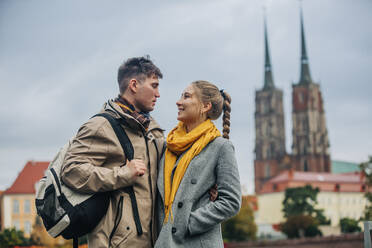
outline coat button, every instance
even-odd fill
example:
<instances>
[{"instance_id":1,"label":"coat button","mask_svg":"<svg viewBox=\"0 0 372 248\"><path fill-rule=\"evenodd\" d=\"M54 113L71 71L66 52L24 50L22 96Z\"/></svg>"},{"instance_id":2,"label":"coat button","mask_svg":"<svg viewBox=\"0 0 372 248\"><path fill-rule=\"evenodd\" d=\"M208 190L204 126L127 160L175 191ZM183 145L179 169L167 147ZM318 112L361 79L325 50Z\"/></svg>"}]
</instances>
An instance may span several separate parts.
<instances>
[{"instance_id":1,"label":"coat button","mask_svg":"<svg viewBox=\"0 0 372 248\"><path fill-rule=\"evenodd\" d=\"M197 182L198 181L194 178L192 179L191 180L191 184L196 184Z\"/></svg>"},{"instance_id":2,"label":"coat button","mask_svg":"<svg viewBox=\"0 0 372 248\"><path fill-rule=\"evenodd\" d=\"M178 204L178 208L182 208L183 204L184 203L180 202Z\"/></svg>"},{"instance_id":3,"label":"coat button","mask_svg":"<svg viewBox=\"0 0 372 248\"><path fill-rule=\"evenodd\" d=\"M174 226L172 229L172 233L176 233L177 230Z\"/></svg>"}]
</instances>

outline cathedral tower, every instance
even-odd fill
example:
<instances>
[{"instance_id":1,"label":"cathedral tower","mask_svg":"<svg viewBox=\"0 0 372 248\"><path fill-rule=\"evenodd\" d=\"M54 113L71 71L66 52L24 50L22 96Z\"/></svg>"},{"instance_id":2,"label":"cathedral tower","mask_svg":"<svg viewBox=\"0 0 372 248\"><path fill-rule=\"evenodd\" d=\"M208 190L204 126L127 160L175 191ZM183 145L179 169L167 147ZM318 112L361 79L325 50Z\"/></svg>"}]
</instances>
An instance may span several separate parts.
<instances>
[{"instance_id":1,"label":"cathedral tower","mask_svg":"<svg viewBox=\"0 0 372 248\"><path fill-rule=\"evenodd\" d=\"M292 150L292 160L291 164L292 168L299 171L330 172L331 168L329 150L329 143L322 97L319 84L313 82L310 72L309 62L306 49L302 8L301 9L300 17L301 39L301 69L299 82L292 85L292 101L293 109L292 113L293 127L292 133L293 137Z\"/></svg>"},{"instance_id":2,"label":"cathedral tower","mask_svg":"<svg viewBox=\"0 0 372 248\"><path fill-rule=\"evenodd\" d=\"M264 85L262 89L256 90L255 101L255 105L256 109L255 114L255 128L256 132L255 145L255 159L254 163L255 171L255 191L258 193L261 187L267 180L276 175L283 169L281 165L282 161L286 154L285 145L285 131L284 124L283 101L283 92L275 87L272 72L269 49L266 20L265 16L264 25L265 58L264 75Z\"/></svg>"}]
</instances>

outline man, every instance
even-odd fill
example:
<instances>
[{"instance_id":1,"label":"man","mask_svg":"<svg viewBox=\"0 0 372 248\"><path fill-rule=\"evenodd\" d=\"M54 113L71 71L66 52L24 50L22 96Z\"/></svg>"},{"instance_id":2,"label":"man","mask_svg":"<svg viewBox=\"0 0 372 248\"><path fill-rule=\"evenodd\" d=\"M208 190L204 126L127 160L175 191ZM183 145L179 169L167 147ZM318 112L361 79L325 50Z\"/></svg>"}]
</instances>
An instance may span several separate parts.
<instances>
[{"instance_id":1,"label":"man","mask_svg":"<svg viewBox=\"0 0 372 248\"><path fill-rule=\"evenodd\" d=\"M120 95L114 100L110 100L105 103L101 112L105 112L124 122L122 126L126 132L134 148L134 159L129 162L125 156L120 143L109 122L103 117L96 117L92 118L80 128L66 156L63 166L62 179L65 184L78 191L87 193L106 192L111 192L109 208L106 214L96 227L88 236L88 247L153 247L155 240L154 208L156 193L157 165L164 145L163 131L149 114L154 108L157 100L160 96L159 91L159 81L162 77L162 73L148 57L129 58L119 67L118 76ZM140 222L144 233L138 235L132 209L131 201L128 194L123 188L133 185L137 201Z\"/></svg>"}]
</instances>

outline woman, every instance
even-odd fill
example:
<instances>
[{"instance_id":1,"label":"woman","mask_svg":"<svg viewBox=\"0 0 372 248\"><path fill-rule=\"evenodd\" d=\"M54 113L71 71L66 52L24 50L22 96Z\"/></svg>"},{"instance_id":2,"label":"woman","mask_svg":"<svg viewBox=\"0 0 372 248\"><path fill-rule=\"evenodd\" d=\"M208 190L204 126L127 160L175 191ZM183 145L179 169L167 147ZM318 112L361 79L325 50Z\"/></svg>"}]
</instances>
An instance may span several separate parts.
<instances>
[{"instance_id":1,"label":"woman","mask_svg":"<svg viewBox=\"0 0 372 248\"><path fill-rule=\"evenodd\" d=\"M241 196L239 174L232 144L228 139L230 120L230 107L231 97L225 92L221 91L214 85L205 81L195 81L185 89L179 101L177 101L179 123L169 134L167 138L167 149L160 163L159 174L157 183L160 194L157 203L159 217L158 222L158 227L160 231L155 247L159 248L174 247L223 247L220 223L236 214L240 210ZM221 114L224 110L223 123L223 138L211 120L216 120ZM218 187L218 198L214 201L209 201L209 191L216 183Z\"/></svg>"}]
</instances>

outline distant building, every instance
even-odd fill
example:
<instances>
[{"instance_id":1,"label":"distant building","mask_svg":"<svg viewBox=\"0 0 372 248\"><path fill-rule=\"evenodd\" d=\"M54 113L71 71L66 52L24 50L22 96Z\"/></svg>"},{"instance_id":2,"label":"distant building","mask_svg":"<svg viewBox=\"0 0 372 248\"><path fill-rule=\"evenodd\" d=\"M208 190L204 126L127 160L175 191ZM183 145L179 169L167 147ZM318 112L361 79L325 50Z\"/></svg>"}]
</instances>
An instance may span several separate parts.
<instances>
[{"instance_id":1,"label":"distant building","mask_svg":"<svg viewBox=\"0 0 372 248\"><path fill-rule=\"evenodd\" d=\"M292 135L293 139L292 148L292 155L291 168L300 171L323 172L331 172L331 163L329 151L329 142L324 109L323 100L319 84L315 83L311 78L309 62L306 50L304 28L302 10L301 11L301 67L300 78L297 84L292 84L292 114L293 126Z\"/></svg>"},{"instance_id":2,"label":"distant building","mask_svg":"<svg viewBox=\"0 0 372 248\"><path fill-rule=\"evenodd\" d=\"M279 223L284 221L282 212L285 188L309 185L320 188L318 196L318 208L324 209L325 216L331 220L331 228L338 228L340 219L346 217L357 219L362 215L366 202L364 195L364 180L358 164L344 161L331 161L329 150L330 144L327 129L324 102L319 83L314 82L311 76L308 56L306 46L302 8L300 18L300 45L301 49L300 68L300 74L298 82L292 84L292 141L291 152L286 153L285 142L285 132L283 102L283 91L275 87L269 50L269 45L266 18L264 24L264 45L265 57L263 87L255 92L255 128L256 132L254 169L255 177L255 191L257 196L258 208L255 221L258 227L258 237L281 238L282 234L277 229Z\"/></svg>"},{"instance_id":3,"label":"distant building","mask_svg":"<svg viewBox=\"0 0 372 248\"><path fill-rule=\"evenodd\" d=\"M255 119L256 136L255 143L255 159L254 163L255 179L255 191L259 192L265 183L272 178L284 171L289 169L293 169L297 171L322 172L331 172L331 161L329 151L330 144L329 141L322 95L319 84L312 80L305 41L305 36L302 9L300 18L301 42L300 77L298 82L292 85L292 119L293 123L292 136L292 150L290 154L286 154L285 143L285 131L283 105L283 94L282 90L276 88L273 80L268 41L267 27L265 18L264 34L265 48L264 85L263 88L256 91L255 106L256 104Z\"/></svg>"},{"instance_id":4,"label":"distant building","mask_svg":"<svg viewBox=\"0 0 372 248\"><path fill-rule=\"evenodd\" d=\"M18 230L23 230L26 236L30 236L37 214L36 215L35 199L35 183L39 181L44 175L44 171L48 168L49 162L42 162L28 161L13 183L10 188L4 191L1 200L1 229L14 227Z\"/></svg>"},{"instance_id":5,"label":"distant building","mask_svg":"<svg viewBox=\"0 0 372 248\"><path fill-rule=\"evenodd\" d=\"M255 147L255 159L254 163L255 173L255 187L256 191L260 189L264 183L274 176L278 174L289 167L290 158L286 155L285 140L284 112L283 107L283 91L275 87L273 76L269 50L269 46L266 21L265 19L264 31L265 49L264 85L262 89L256 90L255 97L255 103L256 107L255 116L255 126L256 130Z\"/></svg>"},{"instance_id":6,"label":"distant building","mask_svg":"<svg viewBox=\"0 0 372 248\"><path fill-rule=\"evenodd\" d=\"M359 219L362 215L366 205L366 200L364 196L365 189L363 173L357 172L337 174L319 172L303 172L290 170L285 171L268 181L257 195L258 201L258 209L256 221L257 225L265 225L269 224L274 226L284 221L282 210L285 193L285 188L301 187L307 185L311 185L314 187L318 187L320 191L317 198L318 204L315 208L324 209L324 215L331 220L331 226L335 227L339 225L339 220L346 217L354 219Z\"/></svg>"},{"instance_id":7,"label":"distant building","mask_svg":"<svg viewBox=\"0 0 372 248\"><path fill-rule=\"evenodd\" d=\"M3 217L1 213L2 213L2 203L1 205L2 200L2 196L4 192L5 191L0 191L0 223L2 223L2 221ZM2 231L2 225L0 225L0 231Z\"/></svg>"}]
</instances>

